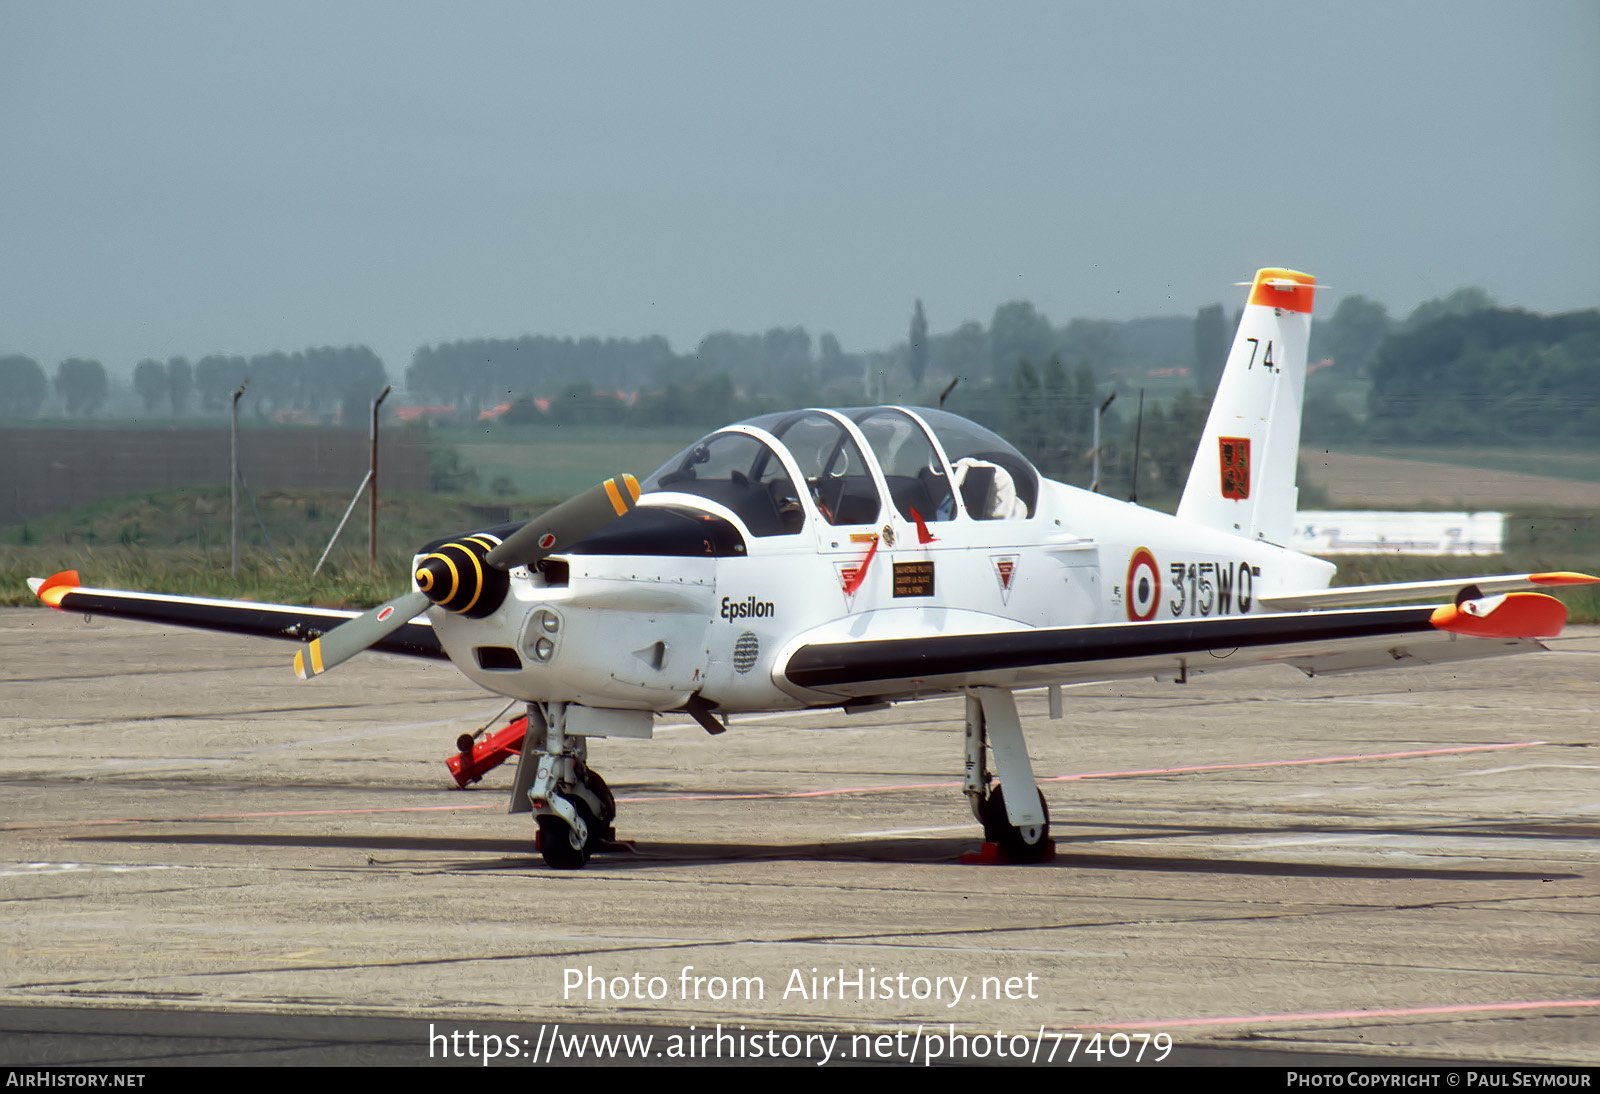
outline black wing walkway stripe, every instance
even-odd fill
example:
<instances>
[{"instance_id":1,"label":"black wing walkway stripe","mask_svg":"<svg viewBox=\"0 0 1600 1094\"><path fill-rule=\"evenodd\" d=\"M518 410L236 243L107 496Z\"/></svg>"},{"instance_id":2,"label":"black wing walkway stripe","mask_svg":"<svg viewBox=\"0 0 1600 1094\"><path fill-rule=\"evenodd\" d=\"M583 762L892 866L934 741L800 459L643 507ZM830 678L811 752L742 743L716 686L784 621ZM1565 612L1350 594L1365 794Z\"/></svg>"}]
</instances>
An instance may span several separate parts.
<instances>
[{"instance_id":1,"label":"black wing walkway stripe","mask_svg":"<svg viewBox=\"0 0 1600 1094\"><path fill-rule=\"evenodd\" d=\"M1219 620L1124 624L805 645L794 653L785 669L786 678L798 685L811 687L1015 669L1284 645L1294 645L1437 632L1431 621L1432 608L1401 608L1366 611L1320 613Z\"/></svg>"}]
</instances>

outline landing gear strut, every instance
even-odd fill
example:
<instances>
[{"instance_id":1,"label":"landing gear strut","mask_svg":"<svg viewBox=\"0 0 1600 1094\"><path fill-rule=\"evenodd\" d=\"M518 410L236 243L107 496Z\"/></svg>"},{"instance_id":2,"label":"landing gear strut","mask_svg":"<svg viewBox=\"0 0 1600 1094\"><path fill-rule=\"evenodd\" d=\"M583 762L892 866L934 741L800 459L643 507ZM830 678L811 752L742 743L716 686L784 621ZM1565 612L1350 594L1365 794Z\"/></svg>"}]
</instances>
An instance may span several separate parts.
<instances>
[{"instance_id":1,"label":"landing gear strut","mask_svg":"<svg viewBox=\"0 0 1600 1094\"><path fill-rule=\"evenodd\" d=\"M964 788L976 818L984 828L985 852L973 861L1024 863L1048 861L1054 857L1054 841L1049 838L1048 806L1038 790L1029 760L1013 695L1005 689L979 688L969 690L966 701L965 770ZM1001 785L992 784L986 762L990 750L1001 778ZM1013 787L1014 799L1008 800L1004 790Z\"/></svg>"},{"instance_id":2,"label":"landing gear strut","mask_svg":"<svg viewBox=\"0 0 1600 1094\"><path fill-rule=\"evenodd\" d=\"M614 837L615 799L602 777L587 767L587 738L565 734L566 703L528 704L528 726L512 794L512 812L536 812L538 828L538 847L547 865L554 869L577 869L584 866L592 854L605 849Z\"/></svg>"}]
</instances>

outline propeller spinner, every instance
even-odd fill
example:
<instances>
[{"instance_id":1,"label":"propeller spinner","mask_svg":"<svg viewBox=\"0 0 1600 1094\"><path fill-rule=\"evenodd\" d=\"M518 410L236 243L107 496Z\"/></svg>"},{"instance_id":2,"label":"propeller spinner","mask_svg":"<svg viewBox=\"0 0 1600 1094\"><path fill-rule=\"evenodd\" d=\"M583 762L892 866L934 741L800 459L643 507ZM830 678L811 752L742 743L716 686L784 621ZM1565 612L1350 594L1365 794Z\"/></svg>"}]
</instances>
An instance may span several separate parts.
<instances>
[{"instance_id":1,"label":"propeller spinner","mask_svg":"<svg viewBox=\"0 0 1600 1094\"><path fill-rule=\"evenodd\" d=\"M622 475L597 485L533 519L503 542L486 535L473 535L445 544L421 559L413 576L416 588L338 626L295 654L295 674L304 680L323 673L384 639L431 605L476 619L489 615L501 605L509 585L508 570L520 566L529 566L599 530L634 507L641 491L633 475Z\"/></svg>"}]
</instances>

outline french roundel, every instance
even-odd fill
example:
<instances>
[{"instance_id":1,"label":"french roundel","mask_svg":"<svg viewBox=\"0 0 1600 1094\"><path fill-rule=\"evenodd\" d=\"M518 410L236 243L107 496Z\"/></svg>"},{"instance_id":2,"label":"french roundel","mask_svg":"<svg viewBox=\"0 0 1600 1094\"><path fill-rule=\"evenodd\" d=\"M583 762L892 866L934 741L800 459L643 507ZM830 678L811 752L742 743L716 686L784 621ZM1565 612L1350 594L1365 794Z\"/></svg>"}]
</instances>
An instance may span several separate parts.
<instances>
[{"instance_id":1,"label":"french roundel","mask_svg":"<svg viewBox=\"0 0 1600 1094\"><path fill-rule=\"evenodd\" d=\"M1160 601L1161 584L1158 563L1149 549L1141 547L1131 555L1127 574L1125 602L1127 615L1130 621L1147 621L1155 617Z\"/></svg>"}]
</instances>

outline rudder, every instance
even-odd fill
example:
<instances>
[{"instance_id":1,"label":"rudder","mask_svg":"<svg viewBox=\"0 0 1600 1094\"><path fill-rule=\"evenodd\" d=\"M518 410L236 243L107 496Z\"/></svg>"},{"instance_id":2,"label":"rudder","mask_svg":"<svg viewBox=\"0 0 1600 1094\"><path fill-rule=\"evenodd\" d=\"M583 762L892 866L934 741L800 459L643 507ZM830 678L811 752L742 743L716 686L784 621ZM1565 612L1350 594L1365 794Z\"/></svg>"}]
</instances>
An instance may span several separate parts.
<instances>
[{"instance_id":1,"label":"rudder","mask_svg":"<svg viewBox=\"0 0 1600 1094\"><path fill-rule=\"evenodd\" d=\"M1286 545L1291 538L1297 505L1296 477L1308 340L1316 278L1290 269L1268 268L1257 271L1177 513L1179 518L1257 540Z\"/></svg>"}]
</instances>

